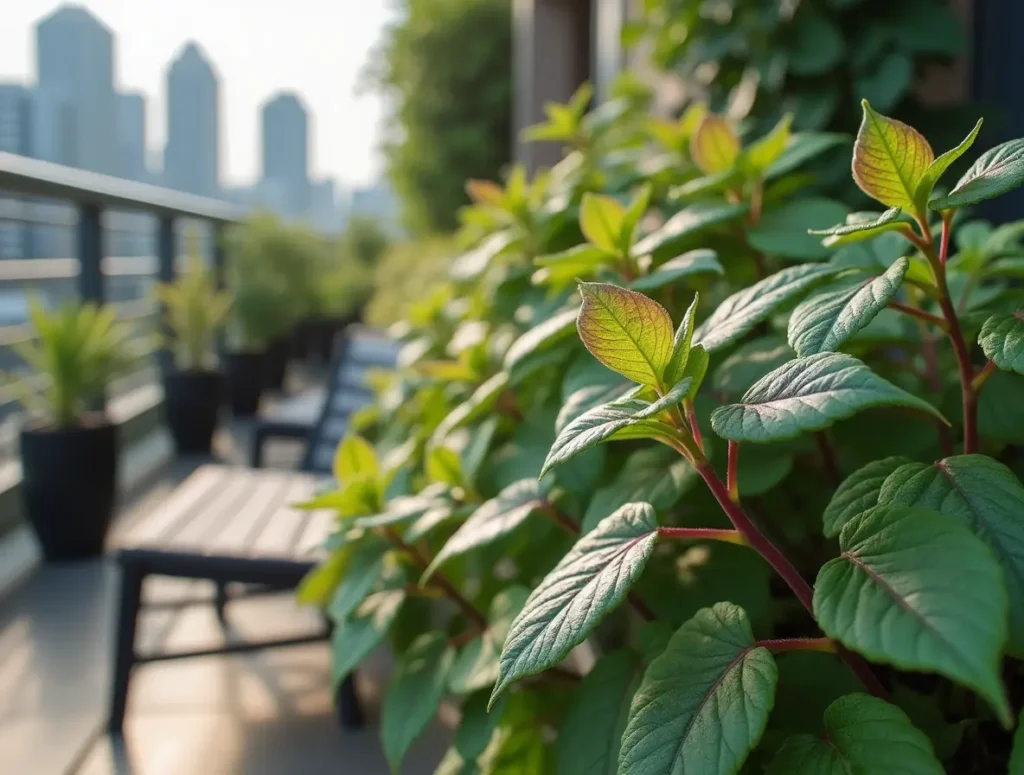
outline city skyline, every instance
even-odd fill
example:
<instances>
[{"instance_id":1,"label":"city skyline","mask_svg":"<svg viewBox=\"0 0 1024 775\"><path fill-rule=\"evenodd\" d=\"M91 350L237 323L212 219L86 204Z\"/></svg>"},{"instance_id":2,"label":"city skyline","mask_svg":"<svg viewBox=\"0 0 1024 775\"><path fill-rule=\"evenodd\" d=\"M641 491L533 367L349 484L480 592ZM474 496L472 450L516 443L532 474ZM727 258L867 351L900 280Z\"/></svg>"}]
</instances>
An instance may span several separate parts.
<instances>
[{"instance_id":1,"label":"city skyline","mask_svg":"<svg viewBox=\"0 0 1024 775\"><path fill-rule=\"evenodd\" d=\"M167 140L167 77L170 66L194 39L210 61L220 80L220 185L226 188L259 182L262 175L262 109L281 93L295 93L310 112L309 172L311 180L332 177L348 188L376 181L381 171L377 147L380 113L379 99L368 97L357 99L352 93L357 73L388 16L379 1L362 3L359 16L321 7L315 0L290 0L286 16L276 11L280 2L253 0L241 10L241 0L227 0L212 6L189 0L175 4L170 30L164 24L165 4L103 0L81 4L24 0L18 7L4 10L5 25L0 31L0 81L36 84L34 28L38 23L63 5L82 5L114 33L113 81L117 93L143 94L145 101L146 160L151 171L159 171ZM180 39L161 64L161 49L183 28L182 19L191 36ZM137 28L141 17L147 19L142 40L129 37L117 24ZM338 44L332 47L319 22L334 21ZM204 36L217 44L233 41L223 64L212 44L204 43ZM318 23L298 25L305 34L298 36L295 22L304 7L314 12L303 17ZM255 98L255 104L242 116L239 104ZM339 73L324 69L331 61L342 64ZM203 7L202 15L188 14L188 6ZM241 62L245 71L241 78L231 79ZM18 67L15 60L28 56L31 61ZM259 83L260 74L279 80ZM20 47L10 45L15 36L22 38ZM320 109L326 93L328 108ZM139 74L130 72L140 61ZM156 72L157 84L147 83ZM331 50L346 49L344 56ZM21 18L29 21L18 29Z\"/></svg>"}]
</instances>

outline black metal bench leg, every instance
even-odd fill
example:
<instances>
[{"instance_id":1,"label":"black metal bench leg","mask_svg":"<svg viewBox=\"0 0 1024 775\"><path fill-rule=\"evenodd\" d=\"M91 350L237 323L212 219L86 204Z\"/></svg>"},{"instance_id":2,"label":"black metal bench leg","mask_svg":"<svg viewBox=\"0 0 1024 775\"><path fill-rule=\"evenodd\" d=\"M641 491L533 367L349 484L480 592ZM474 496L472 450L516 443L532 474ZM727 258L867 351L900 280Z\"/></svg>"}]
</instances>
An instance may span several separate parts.
<instances>
[{"instance_id":1,"label":"black metal bench leg","mask_svg":"<svg viewBox=\"0 0 1024 775\"><path fill-rule=\"evenodd\" d=\"M121 565L121 572L117 627L115 639L114 673L108 729L111 733L121 734L126 707L130 676L135 660L135 638L138 614L140 609L142 584L145 574L137 564L127 563Z\"/></svg>"},{"instance_id":2,"label":"black metal bench leg","mask_svg":"<svg viewBox=\"0 0 1024 775\"><path fill-rule=\"evenodd\" d=\"M338 719L343 729L353 730L361 728L364 723L364 715L354 685L354 673L351 673L344 678L339 687L336 698Z\"/></svg>"},{"instance_id":3,"label":"black metal bench leg","mask_svg":"<svg viewBox=\"0 0 1024 775\"><path fill-rule=\"evenodd\" d=\"M227 589L227 583L219 581L215 583L215 599L214 604L217 618L222 627L227 625L226 614L226 606L229 599Z\"/></svg>"}]
</instances>

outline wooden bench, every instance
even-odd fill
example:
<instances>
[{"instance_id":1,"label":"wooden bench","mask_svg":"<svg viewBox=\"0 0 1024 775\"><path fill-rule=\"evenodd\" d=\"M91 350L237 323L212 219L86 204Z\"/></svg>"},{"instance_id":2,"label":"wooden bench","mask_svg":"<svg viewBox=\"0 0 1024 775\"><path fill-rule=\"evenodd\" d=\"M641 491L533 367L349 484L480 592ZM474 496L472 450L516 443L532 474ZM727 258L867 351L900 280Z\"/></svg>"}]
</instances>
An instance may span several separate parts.
<instances>
[{"instance_id":1,"label":"wooden bench","mask_svg":"<svg viewBox=\"0 0 1024 775\"><path fill-rule=\"evenodd\" d=\"M198 469L179 486L166 501L135 524L119 540L115 557L121 572L115 641L113 686L108 729L118 735L122 728L133 667L149 662L250 651L312 642L330 637L329 621L312 633L298 637L243 641L226 637L224 644L204 649L139 653L136 647L137 620L145 603L142 590L147 576L163 576L212 582L214 596L201 602L214 605L218 619L226 625L225 609L230 597L229 585L244 585L246 595L295 589L306 573L319 562L321 548L334 523L333 511L299 511L291 505L308 499L324 476L321 472L344 432L346 416L370 399L364 385L357 385L368 368L388 365L387 354L394 353L394 347L377 350L377 357L356 358L359 349L350 342L342 350L333 370L320 420L312 426L268 423L256 428L253 457L259 465L264 442L276 437L302 438L308 443L302 472L210 465ZM343 726L359 726L361 714L350 676L343 681L338 694L338 713Z\"/></svg>"}]
</instances>

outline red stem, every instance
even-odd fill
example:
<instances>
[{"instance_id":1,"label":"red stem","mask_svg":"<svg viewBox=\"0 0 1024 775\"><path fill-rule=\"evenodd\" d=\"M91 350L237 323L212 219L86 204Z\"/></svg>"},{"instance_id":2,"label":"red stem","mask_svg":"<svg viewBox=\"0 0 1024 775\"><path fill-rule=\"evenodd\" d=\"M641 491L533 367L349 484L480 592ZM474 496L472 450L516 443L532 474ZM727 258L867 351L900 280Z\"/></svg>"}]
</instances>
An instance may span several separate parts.
<instances>
[{"instance_id":1,"label":"red stem","mask_svg":"<svg viewBox=\"0 0 1024 775\"><path fill-rule=\"evenodd\" d=\"M673 527L659 527L657 533L661 537L683 540L713 540L742 545L746 545L747 541L739 531L731 529L699 528Z\"/></svg>"},{"instance_id":2,"label":"red stem","mask_svg":"<svg viewBox=\"0 0 1024 775\"><path fill-rule=\"evenodd\" d=\"M431 578L431 582L442 590L447 597L459 607L467 618L471 621L482 631L487 629L488 623L486 616L458 591L442 571L436 571ZM400 550L412 556L422 568L426 569L431 561L421 553L419 549L409 544L392 528L384 528L384 534L393 545Z\"/></svg>"},{"instance_id":3,"label":"red stem","mask_svg":"<svg viewBox=\"0 0 1024 775\"><path fill-rule=\"evenodd\" d=\"M977 394L987 381L997 369L995 363L990 359L981 370L977 372L972 382L972 388Z\"/></svg>"},{"instance_id":4,"label":"red stem","mask_svg":"<svg viewBox=\"0 0 1024 775\"><path fill-rule=\"evenodd\" d=\"M838 644L829 638L794 638L790 639L770 639L757 641L757 646L767 648L775 654L796 651L816 651L828 653L837 653Z\"/></svg>"},{"instance_id":5,"label":"red stem","mask_svg":"<svg viewBox=\"0 0 1024 775\"><path fill-rule=\"evenodd\" d=\"M735 504L739 504L738 475L738 458L739 452L738 443L729 440L728 445L727 484L727 490L728 498Z\"/></svg>"},{"instance_id":6,"label":"red stem","mask_svg":"<svg viewBox=\"0 0 1024 775\"><path fill-rule=\"evenodd\" d=\"M686 418L695 442L700 450L705 451L698 419L696 415L694 403L691 399L687 399L684 403Z\"/></svg>"},{"instance_id":7,"label":"red stem","mask_svg":"<svg viewBox=\"0 0 1024 775\"><path fill-rule=\"evenodd\" d=\"M940 265L944 267L947 261L950 237L951 218L944 215L942 219L942 228L941 232L939 257Z\"/></svg>"},{"instance_id":8,"label":"red stem","mask_svg":"<svg viewBox=\"0 0 1024 775\"><path fill-rule=\"evenodd\" d=\"M792 563L749 518L740 506L732 501L727 490L707 460L697 462L697 469L719 504L734 526L744 537L750 546L759 553L784 580L808 612L813 616L813 590ZM887 692L866 661L858 655L839 647L838 652L868 691L880 697L887 697Z\"/></svg>"},{"instance_id":9,"label":"red stem","mask_svg":"<svg viewBox=\"0 0 1024 775\"><path fill-rule=\"evenodd\" d=\"M888 306L893 309L908 315L938 326L944 330L947 330L947 322L941 317L933 315L913 306L894 301L890 301Z\"/></svg>"}]
</instances>

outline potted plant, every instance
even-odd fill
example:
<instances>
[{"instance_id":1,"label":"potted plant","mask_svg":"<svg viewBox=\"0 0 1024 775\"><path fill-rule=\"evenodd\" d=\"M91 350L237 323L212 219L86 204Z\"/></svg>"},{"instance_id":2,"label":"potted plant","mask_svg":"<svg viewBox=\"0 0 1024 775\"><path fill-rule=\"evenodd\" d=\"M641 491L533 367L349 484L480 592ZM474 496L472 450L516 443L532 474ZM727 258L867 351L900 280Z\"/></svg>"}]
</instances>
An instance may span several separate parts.
<instances>
[{"instance_id":1,"label":"potted plant","mask_svg":"<svg viewBox=\"0 0 1024 775\"><path fill-rule=\"evenodd\" d=\"M20 432L23 506L48 561L92 557L101 553L115 504L117 473L117 434L103 410L94 408L102 403L103 390L110 381L129 372L141 354L129 325L116 321L113 308L73 303L49 313L38 300L30 301L30 320L36 336L14 348L36 374L26 379L24 374L7 381L30 416Z\"/></svg>"},{"instance_id":2,"label":"potted plant","mask_svg":"<svg viewBox=\"0 0 1024 775\"><path fill-rule=\"evenodd\" d=\"M197 257L193 257L186 272L175 282L158 286L156 294L166 313L166 324L170 331L168 339L174 355L174 369L163 376L166 417L178 454L209 454L218 414L224 391L224 376L217 367L215 351L215 337L227 314L231 304L230 295L216 290L212 275Z\"/></svg>"}]
</instances>

